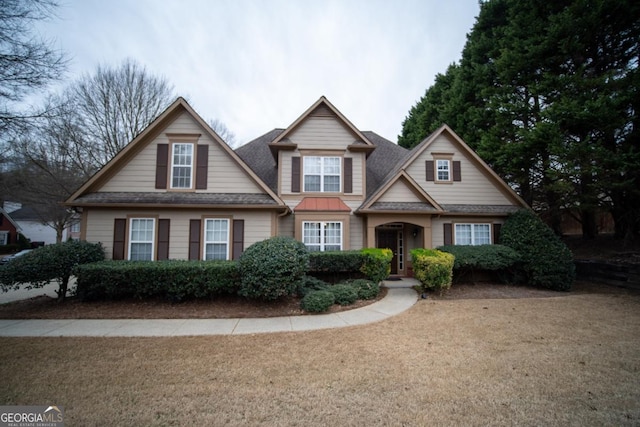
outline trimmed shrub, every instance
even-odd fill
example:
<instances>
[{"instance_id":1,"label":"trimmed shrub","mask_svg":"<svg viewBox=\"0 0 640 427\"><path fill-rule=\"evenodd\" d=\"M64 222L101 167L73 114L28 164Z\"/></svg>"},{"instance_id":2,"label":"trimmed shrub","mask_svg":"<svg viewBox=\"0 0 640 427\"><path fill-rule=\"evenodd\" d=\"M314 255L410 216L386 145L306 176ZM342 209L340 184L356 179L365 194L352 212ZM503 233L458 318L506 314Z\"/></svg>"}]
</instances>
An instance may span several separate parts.
<instances>
[{"instance_id":1,"label":"trimmed shrub","mask_svg":"<svg viewBox=\"0 0 640 427\"><path fill-rule=\"evenodd\" d=\"M300 297L304 297L308 293L315 290L327 290L331 285L328 283L312 276L305 276L302 281L297 291L297 295Z\"/></svg>"},{"instance_id":2,"label":"trimmed shrub","mask_svg":"<svg viewBox=\"0 0 640 427\"><path fill-rule=\"evenodd\" d=\"M373 299L377 297L380 291L380 286L376 283L370 280L366 279L358 279L345 282L351 286L357 291L358 299L365 300Z\"/></svg>"},{"instance_id":3,"label":"trimmed shrub","mask_svg":"<svg viewBox=\"0 0 640 427\"><path fill-rule=\"evenodd\" d=\"M104 260L105 256L104 250L100 243L95 244L84 241L72 240L67 242L51 245L43 246L12 261L0 269L0 281L3 290L16 289L25 284L27 289L39 288L54 281L59 282L58 299L63 301L66 296L69 280L76 266Z\"/></svg>"},{"instance_id":4,"label":"trimmed shrub","mask_svg":"<svg viewBox=\"0 0 640 427\"><path fill-rule=\"evenodd\" d=\"M360 270L367 278L375 283L379 283L388 277L391 270L391 266L390 264L393 257L393 253L390 249L370 248L360 250L364 257L363 263Z\"/></svg>"},{"instance_id":5,"label":"trimmed shrub","mask_svg":"<svg viewBox=\"0 0 640 427\"><path fill-rule=\"evenodd\" d=\"M306 311L315 313L327 311L335 302L335 298L333 293L327 290L316 290L308 293L301 301L301 308Z\"/></svg>"},{"instance_id":6,"label":"trimmed shrub","mask_svg":"<svg viewBox=\"0 0 640 427\"><path fill-rule=\"evenodd\" d=\"M442 251L431 249L414 249L411 252L415 277L422 283L423 290L432 289L441 291L450 287L452 282L454 259L453 255Z\"/></svg>"},{"instance_id":7,"label":"trimmed shrub","mask_svg":"<svg viewBox=\"0 0 640 427\"><path fill-rule=\"evenodd\" d=\"M294 294L300 285L307 272L309 264L309 253L303 243L289 237L277 236L256 243L247 248L240 258L239 263L241 278L241 286L238 294L245 297L266 300L275 300L281 297Z\"/></svg>"},{"instance_id":8,"label":"trimmed shrub","mask_svg":"<svg viewBox=\"0 0 640 427\"><path fill-rule=\"evenodd\" d=\"M330 287L328 290L333 293L335 299L335 303L344 306L353 304L358 298L358 291L353 287L347 284L338 284Z\"/></svg>"},{"instance_id":9,"label":"trimmed shrub","mask_svg":"<svg viewBox=\"0 0 640 427\"><path fill-rule=\"evenodd\" d=\"M561 291L569 291L575 279L575 268L572 255L568 248L539 217L529 210L521 210L509 216L501 228L500 243L512 248L520 254L523 264L522 268L525 280L530 285Z\"/></svg>"},{"instance_id":10,"label":"trimmed shrub","mask_svg":"<svg viewBox=\"0 0 640 427\"><path fill-rule=\"evenodd\" d=\"M451 254L455 256L454 265L454 274L460 277L469 272L473 276L474 271L486 271L495 272L500 279L505 282L510 282L510 277L514 276L514 271L518 266L520 259L520 255L513 249L504 245L495 244L491 245L480 245L476 246L466 245L449 245L440 247L437 249Z\"/></svg>"},{"instance_id":11,"label":"trimmed shrub","mask_svg":"<svg viewBox=\"0 0 640 427\"><path fill-rule=\"evenodd\" d=\"M83 265L76 268L77 288L78 296L85 300L104 299L114 299L126 297L142 298L153 297L167 298L173 301L178 301L190 298L203 298L236 293L239 288L239 275L237 262L232 261L105 261L103 262Z\"/></svg>"}]
</instances>

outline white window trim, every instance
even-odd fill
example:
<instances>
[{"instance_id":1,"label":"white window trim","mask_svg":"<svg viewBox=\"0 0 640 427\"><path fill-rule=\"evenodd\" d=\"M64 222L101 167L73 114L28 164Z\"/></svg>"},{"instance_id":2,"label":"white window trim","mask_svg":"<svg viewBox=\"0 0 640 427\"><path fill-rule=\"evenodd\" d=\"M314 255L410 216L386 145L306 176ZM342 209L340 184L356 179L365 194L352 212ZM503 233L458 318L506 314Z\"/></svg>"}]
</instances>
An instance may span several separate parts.
<instances>
[{"instance_id":1,"label":"white window trim","mask_svg":"<svg viewBox=\"0 0 640 427\"><path fill-rule=\"evenodd\" d=\"M9 232L4 230L2 231L0 231L0 245L6 245L8 244Z\"/></svg>"},{"instance_id":2,"label":"white window trim","mask_svg":"<svg viewBox=\"0 0 640 427\"><path fill-rule=\"evenodd\" d=\"M225 260L230 260L230 220L227 218L205 218L204 221L203 237L203 241L202 254L203 260L207 260L207 253L206 248L208 244L220 244L224 243L226 245L226 249ZM226 241L207 240L207 225L211 222L215 221L222 221L226 222L226 231L227 237Z\"/></svg>"},{"instance_id":3,"label":"white window trim","mask_svg":"<svg viewBox=\"0 0 640 427\"><path fill-rule=\"evenodd\" d=\"M440 159L435 159L435 180L441 182L448 182L452 181L452 175L451 164L452 164L450 159L446 159L438 158ZM445 179L441 179L440 176L440 162L446 162L446 169L442 169L442 172L446 172L447 176L447 178Z\"/></svg>"},{"instance_id":4,"label":"white window trim","mask_svg":"<svg viewBox=\"0 0 640 427\"><path fill-rule=\"evenodd\" d=\"M461 244L458 241L458 226L471 226L471 243L468 244L475 246L475 245L492 244L492 228L490 223L455 223L454 226L454 241L456 245ZM488 227L489 233L489 241L485 243L484 242L480 243L476 242L476 237L475 228L480 226L484 226Z\"/></svg>"},{"instance_id":5,"label":"white window trim","mask_svg":"<svg viewBox=\"0 0 640 427\"><path fill-rule=\"evenodd\" d=\"M189 142L175 142L171 144L171 153L170 157L171 161L170 170L170 188L178 190L188 190L193 189L194 185L194 174L195 152L195 143ZM190 165L174 165L175 157L175 153L176 147L181 146L191 146L191 160ZM190 178L189 186L174 186L174 167L183 168L190 168Z\"/></svg>"},{"instance_id":6,"label":"white window trim","mask_svg":"<svg viewBox=\"0 0 640 427\"><path fill-rule=\"evenodd\" d=\"M129 218L129 222L128 245L128 250L127 259L131 261L131 250L132 244L137 243L151 243L151 260L155 260L156 234L156 218L136 217L134 218ZM133 222L137 220L152 220L152 241L134 240L132 239L133 231Z\"/></svg>"},{"instance_id":7,"label":"white window trim","mask_svg":"<svg viewBox=\"0 0 640 427\"><path fill-rule=\"evenodd\" d=\"M325 237L325 233L327 225L332 224L340 224L339 249L336 250L343 250L344 234L344 225L342 221L302 221L302 240L306 247L311 246L318 247L320 252L324 252L326 250L326 246L336 246L336 243L327 243ZM320 243L318 244L305 242L305 224L320 224Z\"/></svg>"},{"instance_id":8,"label":"white window trim","mask_svg":"<svg viewBox=\"0 0 640 427\"><path fill-rule=\"evenodd\" d=\"M338 156L303 156L303 165L302 169L303 179L303 192L321 192L340 193L342 190L342 158ZM307 174L307 160L319 158L321 162L320 167L320 190L316 191L310 190L306 190L306 184L307 176L319 176L315 174ZM338 161L338 165L339 169L338 174L329 174L325 173L325 159L335 159ZM325 185L324 178L328 176L338 176L338 189L334 191L329 191L324 188Z\"/></svg>"}]
</instances>

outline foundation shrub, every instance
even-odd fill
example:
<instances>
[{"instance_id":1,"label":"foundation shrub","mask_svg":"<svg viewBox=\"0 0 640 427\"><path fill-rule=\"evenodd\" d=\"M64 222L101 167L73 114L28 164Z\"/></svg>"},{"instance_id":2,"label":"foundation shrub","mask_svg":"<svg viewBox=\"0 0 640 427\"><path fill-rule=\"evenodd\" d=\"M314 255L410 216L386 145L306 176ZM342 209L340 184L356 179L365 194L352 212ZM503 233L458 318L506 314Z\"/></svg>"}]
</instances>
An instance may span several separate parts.
<instances>
[{"instance_id":1,"label":"foundation shrub","mask_svg":"<svg viewBox=\"0 0 640 427\"><path fill-rule=\"evenodd\" d=\"M328 290L333 293L335 299L335 303L344 306L350 305L354 303L358 298L358 291L352 286L348 284L342 283L343 284L332 285Z\"/></svg>"},{"instance_id":2,"label":"foundation shrub","mask_svg":"<svg viewBox=\"0 0 640 427\"><path fill-rule=\"evenodd\" d=\"M513 249L520 254L522 262L522 275L527 284L538 287L561 291L569 291L575 279L575 267L572 254L568 248L561 240L536 214L528 210L521 210L509 216L501 228L500 243Z\"/></svg>"},{"instance_id":3,"label":"foundation shrub","mask_svg":"<svg viewBox=\"0 0 640 427\"><path fill-rule=\"evenodd\" d=\"M361 249L361 253L363 256L363 262L359 270L364 274L366 278L377 284L389 276L391 269L391 261L393 257L393 253L390 249L370 248Z\"/></svg>"},{"instance_id":4,"label":"foundation shrub","mask_svg":"<svg viewBox=\"0 0 640 427\"><path fill-rule=\"evenodd\" d=\"M377 297L380 291L380 286L376 283L370 280L366 279L356 279L344 282L357 290L358 299L365 300L373 299Z\"/></svg>"},{"instance_id":5,"label":"foundation shrub","mask_svg":"<svg viewBox=\"0 0 640 427\"><path fill-rule=\"evenodd\" d=\"M306 311L309 312L317 313L326 311L334 304L335 300L334 294L328 290L315 290L308 293L302 298L301 303L301 308Z\"/></svg>"},{"instance_id":6,"label":"foundation shrub","mask_svg":"<svg viewBox=\"0 0 640 427\"><path fill-rule=\"evenodd\" d=\"M107 261L76 267L77 295L84 300L107 299L115 299L127 297L142 298L151 298L160 297L175 301L194 298L209 298L221 295L236 293L239 288L239 273L237 262L233 261Z\"/></svg>"},{"instance_id":7,"label":"foundation shrub","mask_svg":"<svg viewBox=\"0 0 640 427\"><path fill-rule=\"evenodd\" d=\"M274 300L289 295L293 295L301 284L309 268L309 253L303 243L289 237L277 236L256 243L247 248L240 258L239 263L241 283L239 295L250 298L265 300Z\"/></svg>"},{"instance_id":8,"label":"foundation shrub","mask_svg":"<svg viewBox=\"0 0 640 427\"><path fill-rule=\"evenodd\" d=\"M493 272L502 282L510 282L514 281L516 271L519 266L520 260L520 255L513 249L507 246L498 244L491 245L480 245L476 246L466 245L448 245L439 247L438 250L452 254L455 258L453 267L455 276L460 277L470 274L473 279L474 272L481 271Z\"/></svg>"},{"instance_id":9,"label":"foundation shrub","mask_svg":"<svg viewBox=\"0 0 640 427\"><path fill-rule=\"evenodd\" d=\"M315 290L325 290L332 286L328 283L322 280L312 276L305 276L301 283L301 284L298 288L297 293L299 297L304 297L308 293Z\"/></svg>"},{"instance_id":10,"label":"foundation shrub","mask_svg":"<svg viewBox=\"0 0 640 427\"><path fill-rule=\"evenodd\" d=\"M424 290L432 289L441 291L450 287L452 283L454 258L452 254L433 249L423 249L419 248L411 251L415 278L420 281Z\"/></svg>"}]
</instances>

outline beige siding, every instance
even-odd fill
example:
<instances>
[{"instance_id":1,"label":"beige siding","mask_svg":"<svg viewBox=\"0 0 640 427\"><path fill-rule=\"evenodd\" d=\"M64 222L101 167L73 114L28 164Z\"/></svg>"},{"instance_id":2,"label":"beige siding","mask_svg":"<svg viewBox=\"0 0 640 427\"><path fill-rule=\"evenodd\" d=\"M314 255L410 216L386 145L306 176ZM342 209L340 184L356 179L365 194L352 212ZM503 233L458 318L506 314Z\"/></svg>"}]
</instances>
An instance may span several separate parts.
<instances>
[{"instance_id":1,"label":"beige siding","mask_svg":"<svg viewBox=\"0 0 640 427\"><path fill-rule=\"evenodd\" d=\"M287 215L287 216L279 218L278 229L278 236L294 237L294 230L295 224L294 219L294 215Z\"/></svg>"},{"instance_id":2,"label":"beige siding","mask_svg":"<svg viewBox=\"0 0 640 427\"><path fill-rule=\"evenodd\" d=\"M112 192L165 192L155 188L155 173L157 144L169 144L170 141L166 134L201 134L197 144L209 144L209 157L208 161L209 167L207 190L201 190L198 192L238 193L253 193L262 192L256 184L250 179L248 175L229 155L221 146L206 133L190 115L185 112L174 121L156 138L148 144L136 155L103 186L99 191Z\"/></svg>"},{"instance_id":3,"label":"beige siding","mask_svg":"<svg viewBox=\"0 0 640 427\"><path fill-rule=\"evenodd\" d=\"M314 117L312 116L303 121L289 136L290 141L297 144L299 149L332 150L344 150L355 141L355 137L341 122L337 117Z\"/></svg>"},{"instance_id":4,"label":"beige siding","mask_svg":"<svg viewBox=\"0 0 640 427\"><path fill-rule=\"evenodd\" d=\"M446 135L442 135L408 166L407 172L420 186L440 204L471 204L494 205L509 205L513 203L486 174L482 172L480 167L468 157L466 157ZM444 183L426 182L425 161L433 159L432 153L453 153L453 161L461 160L461 182Z\"/></svg>"},{"instance_id":5,"label":"beige siding","mask_svg":"<svg viewBox=\"0 0 640 427\"><path fill-rule=\"evenodd\" d=\"M350 215L350 237L349 235L350 243L350 249L355 250L363 248L364 242L364 225L362 217Z\"/></svg>"},{"instance_id":6,"label":"beige siding","mask_svg":"<svg viewBox=\"0 0 640 427\"><path fill-rule=\"evenodd\" d=\"M380 197L379 201L384 202L420 202L425 201L416 195L404 180L399 179Z\"/></svg>"},{"instance_id":7,"label":"beige siding","mask_svg":"<svg viewBox=\"0 0 640 427\"><path fill-rule=\"evenodd\" d=\"M167 218L171 219L170 228L170 243L169 258L174 259L188 259L188 240L190 219L200 219L204 216L209 217L221 217L244 221L244 245L245 249L252 244L270 237L272 233L271 212L245 211L215 211L195 210L191 211L175 210L160 211L156 210L101 210L91 209L87 215L87 241L94 242L100 242L104 245L107 256L110 259L113 249L114 218L125 218L129 215L157 217L160 219Z\"/></svg>"}]
</instances>

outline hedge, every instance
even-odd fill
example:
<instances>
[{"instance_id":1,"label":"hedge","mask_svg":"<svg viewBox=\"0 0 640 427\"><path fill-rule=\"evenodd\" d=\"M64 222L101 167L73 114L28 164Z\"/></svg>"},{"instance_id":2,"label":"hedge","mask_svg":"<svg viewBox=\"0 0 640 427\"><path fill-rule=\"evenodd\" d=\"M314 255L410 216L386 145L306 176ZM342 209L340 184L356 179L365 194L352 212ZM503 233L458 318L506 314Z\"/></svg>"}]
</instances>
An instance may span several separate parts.
<instances>
[{"instance_id":1,"label":"hedge","mask_svg":"<svg viewBox=\"0 0 640 427\"><path fill-rule=\"evenodd\" d=\"M79 297L86 300L130 297L139 298L156 297L167 298L174 301L192 298L209 298L226 294L235 294L239 288L239 269L236 261L105 261L103 262L78 266L75 271L77 282L77 293Z\"/></svg>"},{"instance_id":2,"label":"hedge","mask_svg":"<svg viewBox=\"0 0 640 427\"><path fill-rule=\"evenodd\" d=\"M450 287L452 282L454 259L453 255L442 251L431 249L413 249L411 252L413 264L414 276L422 283L423 290L432 289L441 291Z\"/></svg>"},{"instance_id":3,"label":"hedge","mask_svg":"<svg viewBox=\"0 0 640 427\"><path fill-rule=\"evenodd\" d=\"M504 245L496 244L490 245L480 245L476 246L466 245L449 245L438 247L437 249L454 255L454 276L459 278L470 272L473 281L474 272L479 271L483 271L494 272L498 279L504 282L509 282L513 280L520 263L520 255L513 249Z\"/></svg>"}]
</instances>

